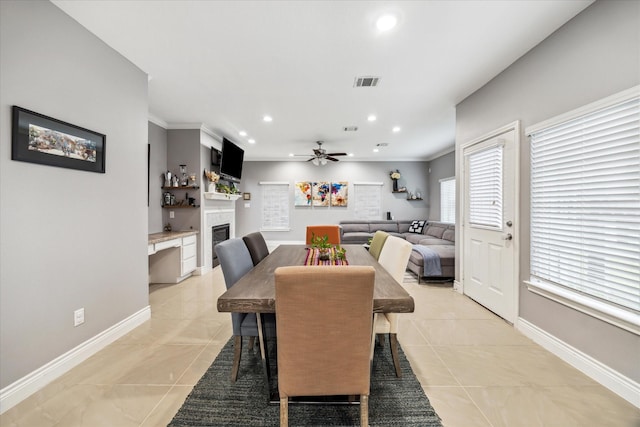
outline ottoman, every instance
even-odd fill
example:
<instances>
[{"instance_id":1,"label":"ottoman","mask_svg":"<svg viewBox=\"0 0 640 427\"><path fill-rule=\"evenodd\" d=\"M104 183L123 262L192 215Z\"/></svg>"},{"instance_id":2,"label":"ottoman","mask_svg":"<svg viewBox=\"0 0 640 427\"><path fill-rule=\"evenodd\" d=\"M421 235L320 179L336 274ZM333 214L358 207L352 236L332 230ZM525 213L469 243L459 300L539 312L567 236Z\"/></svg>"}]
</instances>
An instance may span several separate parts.
<instances>
[{"instance_id":1,"label":"ottoman","mask_svg":"<svg viewBox=\"0 0 640 427\"><path fill-rule=\"evenodd\" d=\"M427 247L437 253L440 259L441 269L441 276L425 276L423 267L424 263L423 255L416 250L413 250L409 259L407 268L412 272L418 276L418 283L420 283L420 279L425 277L441 279L444 278L453 278L455 275L455 245L428 245Z\"/></svg>"}]
</instances>

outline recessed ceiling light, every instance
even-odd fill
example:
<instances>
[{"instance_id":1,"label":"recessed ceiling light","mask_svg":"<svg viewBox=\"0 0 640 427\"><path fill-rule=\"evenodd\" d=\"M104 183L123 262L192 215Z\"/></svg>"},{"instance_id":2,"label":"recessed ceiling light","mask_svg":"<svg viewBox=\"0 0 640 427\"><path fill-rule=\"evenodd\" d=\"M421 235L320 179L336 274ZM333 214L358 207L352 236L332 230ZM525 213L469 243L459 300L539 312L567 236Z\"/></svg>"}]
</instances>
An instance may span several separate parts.
<instances>
[{"instance_id":1,"label":"recessed ceiling light","mask_svg":"<svg viewBox=\"0 0 640 427\"><path fill-rule=\"evenodd\" d=\"M374 148L373 151L375 153L379 152L379 149L378 148Z\"/></svg>"},{"instance_id":2,"label":"recessed ceiling light","mask_svg":"<svg viewBox=\"0 0 640 427\"><path fill-rule=\"evenodd\" d=\"M289 153L289 157L294 157L294 154L293 153Z\"/></svg>"},{"instance_id":3,"label":"recessed ceiling light","mask_svg":"<svg viewBox=\"0 0 640 427\"><path fill-rule=\"evenodd\" d=\"M386 14L379 17L376 22L376 27L381 31L386 31L390 30L396 26L397 22L397 20L396 16L390 14Z\"/></svg>"},{"instance_id":4,"label":"recessed ceiling light","mask_svg":"<svg viewBox=\"0 0 640 427\"><path fill-rule=\"evenodd\" d=\"M239 134L240 136L245 137L247 136L247 132L243 130L244 131L240 131Z\"/></svg>"},{"instance_id":5,"label":"recessed ceiling light","mask_svg":"<svg viewBox=\"0 0 640 427\"><path fill-rule=\"evenodd\" d=\"M398 126L396 126L392 128L392 132L396 133L400 132L401 128Z\"/></svg>"},{"instance_id":6,"label":"recessed ceiling light","mask_svg":"<svg viewBox=\"0 0 640 427\"><path fill-rule=\"evenodd\" d=\"M377 117L374 115L369 115L367 118L367 119L369 122L373 122L377 120Z\"/></svg>"},{"instance_id":7,"label":"recessed ceiling light","mask_svg":"<svg viewBox=\"0 0 640 427\"><path fill-rule=\"evenodd\" d=\"M248 142L251 144L255 144L256 140L255 142L255 139L248 139Z\"/></svg>"},{"instance_id":8,"label":"recessed ceiling light","mask_svg":"<svg viewBox=\"0 0 640 427\"><path fill-rule=\"evenodd\" d=\"M349 158L350 157L353 157L354 155L354 153L348 153Z\"/></svg>"},{"instance_id":9,"label":"recessed ceiling light","mask_svg":"<svg viewBox=\"0 0 640 427\"><path fill-rule=\"evenodd\" d=\"M271 116L267 115L266 114L263 118L263 121L266 122L272 122L273 118Z\"/></svg>"}]
</instances>

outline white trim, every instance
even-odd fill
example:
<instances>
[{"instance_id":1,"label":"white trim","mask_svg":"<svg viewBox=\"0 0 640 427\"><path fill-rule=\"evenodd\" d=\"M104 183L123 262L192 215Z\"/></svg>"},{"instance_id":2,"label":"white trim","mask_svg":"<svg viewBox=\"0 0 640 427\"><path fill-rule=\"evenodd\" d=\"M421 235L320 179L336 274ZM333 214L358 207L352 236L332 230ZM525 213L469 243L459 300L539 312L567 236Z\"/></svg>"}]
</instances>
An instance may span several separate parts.
<instances>
[{"instance_id":1,"label":"white trim","mask_svg":"<svg viewBox=\"0 0 640 427\"><path fill-rule=\"evenodd\" d=\"M444 178L439 179L439 183L440 183L453 180L457 177L454 176L450 176L452 177Z\"/></svg>"},{"instance_id":2,"label":"white trim","mask_svg":"<svg viewBox=\"0 0 640 427\"><path fill-rule=\"evenodd\" d=\"M464 294L462 281L454 280L453 283L453 290L458 293L460 294Z\"/></svg>"},{"instance_id":3,"label":"white trim","mask_svg":"<svg viewBox=\"0 0 640 427\"><path fill-rule=\"evenodd\" d=\"M62 375L140 325L151 318L150 305L114 325L32 372L4 388L0 392L0 415Z\"/></svg>"},{"instance_id":4,"label":"white trim","mask_svg":"<svg viewBox=\"0 0 640 427\"><path fill-rule=\"evenodd\" d=\"M640 336L640 316L636 313L613 304L601 301L593 297L580 294L577 292L566 288L542 281L525 280L528 290L539 295L586 314L633 333Z\"/></svg>"},{"instance_id":5,"label":"white trim","mask_svg":"<svg viewBox=\"0 0 640 427\"><path fill-rule=\"evenodd\" d=\"M640 408L640 384L607 366L579 350L551 335L537 326L522 318L518 318L517 329L525 335L544 348L615 393L636 407Z\"/></svg>"},{"instance_id":6,"label":"white trim","mask_svg":"<svg viewBox=\"0 0 640 427\"><path fill-rule=\"evenodd\" d=\"M262 185L289 185L289 182L285 181L260 181L259 184Z\"/></svg>"},{"instance_id":7,"label":"white trim","mask_svg":"<svg viewBox=\"0 0 640 427\"><path fill-rule=\"evenodd\" d=\"M378 186L382 186L384 185L383 182L353 182L353 185L365 185Z\"/></svg>"},{"instance_id":8,"label":"white trim","mask_svg":"<svg viewBox=\"0 0 640 427\"><path fill-rule=\"evenodd\" d=\"M435 153L428 157L423 160L425 161L430 161L438 158L455 151L456 147L455 148L455 142L453 146L452 146ZM409 159L409 161L414 161L417 159Z\"/></svg>"},{"instance_id":9,"label":"white trim","mask_svg":"<svg viewBox=\"0 0 640 427\"><path fill-rule=\"evenodd\" d=\"M525 129L526 136L530 136L537 131L568 121L592 112L596 110L620 103L638 96L640 96L640 85L638 85L618 93L583 106L576 109L535 124L530 126Z\"/></svg>"},{"instance_id":10,"label":"white trim","mask_svg":"<svg viewBox=\"0 0 640 427\"><path fill-rule=\"evenodd\" d=\"M168 123L156 116L151 113L148 113L148 121L153 123L165 129L165 130L169 127Z\"/></svg>"}]
</instances>

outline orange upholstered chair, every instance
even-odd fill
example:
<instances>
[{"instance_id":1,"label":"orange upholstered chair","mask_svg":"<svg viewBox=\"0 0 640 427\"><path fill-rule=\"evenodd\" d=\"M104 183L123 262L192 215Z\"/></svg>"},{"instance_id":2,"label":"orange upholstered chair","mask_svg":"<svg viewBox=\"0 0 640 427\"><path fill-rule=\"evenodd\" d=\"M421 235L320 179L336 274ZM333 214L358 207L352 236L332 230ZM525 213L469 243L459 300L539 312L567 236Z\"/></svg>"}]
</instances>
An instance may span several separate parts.
<instances>
[{"instance_id":1,"label":"orange upholstered chair","mask_svg":"<svg viewBox=\"0 0 640 427\"><path fill-rule=\"evenodd\" d=\"M368 399L370 391L370 356L372 341L373 311L373 297L375 270L370 266L290 266L277 268L275 272L275 279L278 376L278 386L280 397L280 427L288 427L288 398L298 396L360 395L360 416L361 426L368 426Z\"/></svg>"},{"instance_id":2,"label":"orange upholstered chair","mask_svg":"<svg viewBox=\"0 0 640 427\"><path fill-rule=\"evenodd\" d=\"M313 225L311 226L307 226L306 231L306 244L311 244L311 240L314 235L322 237L322 236L327 235L328 237L328 242L332 244L337 245L341 243L340 234L340 225Z\"/></svg>"}]
</instances>

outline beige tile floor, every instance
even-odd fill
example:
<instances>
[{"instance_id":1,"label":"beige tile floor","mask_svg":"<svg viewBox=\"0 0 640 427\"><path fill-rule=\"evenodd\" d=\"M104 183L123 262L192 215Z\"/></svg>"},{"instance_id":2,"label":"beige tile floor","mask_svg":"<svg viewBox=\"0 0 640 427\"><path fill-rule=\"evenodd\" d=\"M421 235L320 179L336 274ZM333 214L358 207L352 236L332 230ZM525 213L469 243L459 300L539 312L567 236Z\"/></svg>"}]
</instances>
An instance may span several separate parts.
<instances>
[{"instance_id":1,"label":"beige tile floor","mask_svg":"<svg viewBox=\"0 0 640 427\"><path fill-rule=\"evenodd\" d=\"M625 401L532 342L502 320L469 299L442 285L419 285L411 274L407 272L404 285L416 301L416 312L401 316L399 340L423 388L446 427L501 426L556 426L560 427L581 426L640 426L640 411ZM16 406L0 416L0 426L85 426L89 427L166 426L191 390L231 335L230 315L216 312L216 298L225 290L221 272L219 268L205 275L191 278L178 285L151 285L150 290L151 320L120 339Z\"/></svg>"}]
</instances>

